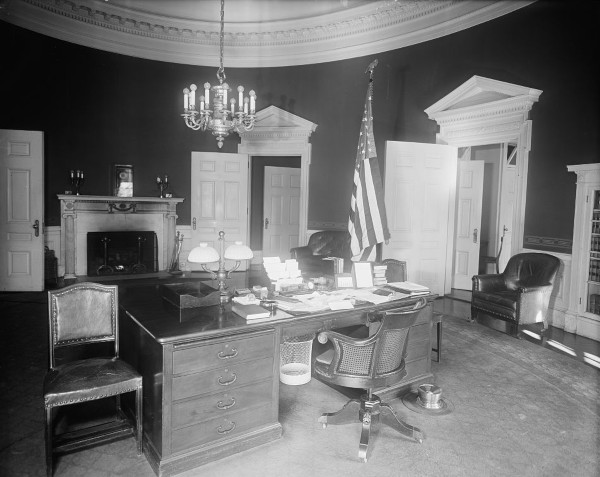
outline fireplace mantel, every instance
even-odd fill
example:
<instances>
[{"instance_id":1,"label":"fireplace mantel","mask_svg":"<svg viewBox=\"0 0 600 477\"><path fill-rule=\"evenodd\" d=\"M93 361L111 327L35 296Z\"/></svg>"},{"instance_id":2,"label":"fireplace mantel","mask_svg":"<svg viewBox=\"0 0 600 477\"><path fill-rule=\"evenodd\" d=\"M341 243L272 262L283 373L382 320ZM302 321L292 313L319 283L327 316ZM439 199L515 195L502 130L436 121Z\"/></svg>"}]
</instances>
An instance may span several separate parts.
<instances>
[{"instance_id":1,"label":"fireplace mantel","mask_svg":"<svg viewBox=\"0 0 600 477\"><path fill-rule=\"evenodd\" d=\"M79 195L58 194L61 205L61 239L60 262L65 265L65 279L87 275L87 232L148 230L156 232L159 254L159 270L166 270L175 245L176 223L176 207L178 203L183 202L184 198L128 197Z\"/></svg>"}]
</instances>

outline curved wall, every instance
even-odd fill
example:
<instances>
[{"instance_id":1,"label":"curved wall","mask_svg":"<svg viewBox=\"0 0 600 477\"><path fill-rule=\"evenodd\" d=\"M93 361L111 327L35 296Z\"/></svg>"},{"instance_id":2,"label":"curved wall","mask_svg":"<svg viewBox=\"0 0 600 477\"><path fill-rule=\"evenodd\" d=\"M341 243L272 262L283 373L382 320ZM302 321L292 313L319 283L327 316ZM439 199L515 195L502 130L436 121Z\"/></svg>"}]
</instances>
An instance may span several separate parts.
<instances>
[{"instance_id":1,"label":"curved wall","mask_svg":"<svg viewBox=\"0 0 600 477\"><path fill-rule=\"evenodd\" d=\"M533 107L531 117L534 123L525 224L526 237L547 238L544 249L570 253L576 178L565 169L567 164L598 162L598 46L599 5L591 2L577 3L577 11L562 2L538 2L493 21L438 39L378 55L373 103L376 145L382 164L385 140L435 142L436 126L423 111L472 76L478 75L543 90L539 103ZM93 50L42 36L0 21L0 42L3 46L3 73L0 77L0 129L43 130L46 136L46 226L60 225L59 203L55 196L69 188L67 174L70 169L83 169L88 176L82 193L104 195L109 194L112 163L134 164L135 171L135 196L156 196L155 176L168 174L174 196L190 198L190 151L217 151L214 137L187 129L180 117L183 88L193 82L200 84L215 79L216 68L163 63ZM319 125L311 137L312 149L308 218L310 229L325 223L346 224L358 135L368 78L363 72L374 57L364 57L314 65L258 69L232 68L225 62L228 83L256 89L259 109L273 104ZM189 199L178 207L178 224L190 224ZM226 139L223 152L236 152L238 139Z\"/></svg>"}]
</instances>

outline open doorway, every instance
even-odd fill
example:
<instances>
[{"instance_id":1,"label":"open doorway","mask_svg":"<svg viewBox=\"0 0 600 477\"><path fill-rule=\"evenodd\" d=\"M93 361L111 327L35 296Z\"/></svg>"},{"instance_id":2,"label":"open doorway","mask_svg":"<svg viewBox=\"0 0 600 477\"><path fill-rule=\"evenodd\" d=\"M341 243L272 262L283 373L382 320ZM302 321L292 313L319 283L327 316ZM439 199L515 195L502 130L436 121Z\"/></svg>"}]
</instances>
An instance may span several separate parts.
<instances>
[{"instance_id":1,"label":"open doorway","mask_svg":"<svg viewBox=\"0 0 600 477\"><path fill-rule=\"evenodd\" d=\"M436 143L471 149L476 147L499 151L498 156L503 158L502 169L498 171L499 179L488 173L488 180L497 186L497 193L489 192L488 213L496 216L486 218L489 222L486 231L488 242L484 249L487 254L497 253L503 235L502 252L499 258L499 269L502 270L509 257L523 250L523 236L527 183L529 152L531 145L532 122L528 113L543 92L536 89L477 76L473 77L425 110L429 118L436 121L440 129L436 136ZM450 293L455 267L447 267L446 293ZM452 237L456 264L455 233Z\"/></svg>"},{"instance_id":2,"label":"open doorway","mask_svg":"<svg viewBox=\"0 0 600 477\"><path fill-rule=\"evenodd\" d=\"M263 256L276 254L282 258L288 258L286 254L292 246L297 246L299 232L299 200L290 200L290 196L284 197L278 196L276 192L272 192L272 188L267 186L272 185L272 181L265 182L265 176L273 177L268 172L279 168L296 172L299 178L301 163L300 156L291 157L281 156L251 156L251 163L250 182L251 186L250 195L251 199L250 216L250 247L254 250L263 252ZM265 241L266 235L272 236L271 232L282 225L295 226L295 235L288 239L280 240L279 235ZM279 184L279 188L290 189L284 184ZM273 212L265 214L265 209ZM295 244L291 244L289 240L293 240ZM285 237L291 237L288 232Z\"/></svg>"}]
</instances>

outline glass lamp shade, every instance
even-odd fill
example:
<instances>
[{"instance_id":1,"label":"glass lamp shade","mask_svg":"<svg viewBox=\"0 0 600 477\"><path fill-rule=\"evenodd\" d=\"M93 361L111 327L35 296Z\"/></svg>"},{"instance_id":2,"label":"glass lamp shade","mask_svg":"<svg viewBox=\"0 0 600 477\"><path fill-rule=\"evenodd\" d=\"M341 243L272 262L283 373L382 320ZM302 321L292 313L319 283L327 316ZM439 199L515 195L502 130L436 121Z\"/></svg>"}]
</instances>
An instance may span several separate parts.
<instances>
[{"instance_id":1,"label":"glass lamp shade","mask_svg":"<svg viewBox=\"0 0 600 477\"><path fill-rule=\"evenodd\" d=\"M200 243L199 245L191 250L188 256L188 261L194 263L209 263L218 262L220 257L217 251L213 247L209 247L206 243Z\"/></svg>"},{"instance_id":2,"label":"glass lamp shade","mask_svg":"<svg viewBox=\"0 0 600 477\"><path fill-rule=\"evenodd\" d=\"M253 253L251 249L247 246L243 245L241 241L235 241L234 245L230 245L225 251L224 256L226 259L238 261L253 258Z\"/></svg>"}]
</instances>

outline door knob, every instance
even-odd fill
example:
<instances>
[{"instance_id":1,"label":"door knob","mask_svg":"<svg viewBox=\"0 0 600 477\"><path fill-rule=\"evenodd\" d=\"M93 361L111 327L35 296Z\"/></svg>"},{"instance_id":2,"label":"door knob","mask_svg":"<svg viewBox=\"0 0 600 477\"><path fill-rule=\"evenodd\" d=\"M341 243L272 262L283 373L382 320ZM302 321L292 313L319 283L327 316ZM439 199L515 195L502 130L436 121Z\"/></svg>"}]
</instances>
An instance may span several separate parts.
<instances>
[{"instance_id":1,"label":"door knob","mask_svg":"<svg viewBox=\"0 0 600 477\"><path fill-rule=\"evenodd\" d=\"M194 216L192 223L193 230L196 230L196 219Z\"/></svg>"},{"instance_id":2,"label":"door knob","mask_svg":"<svg viewBox=\"0 0 600 477\"><path fill-rule=\"evenodd\" d=\"M477 243L478 239L478 229L474 229L473 236L473 243Z\"/></svg>"},{"instance_id":3,"label":"door knob","mask_svg":"<svg viewBox=\"0 0 600 477\"><path fill-rule=\"evenodd\" d=\"M265 218L264 223L264 228L267 229L268 229L269 223L269 219L267 218Z\"/></svg>"},{"instance_id":4,"label":"door knob","mask_svg":"<svg viewBox=\"0 0 600 477\"><path fill-rule=\"evenodd\" d=\"M35 231L35 236L38 237L39 237L39 231L40 227L39 220L35 220L35 221L32 227Z\"/></svg>"}]
</instances>

